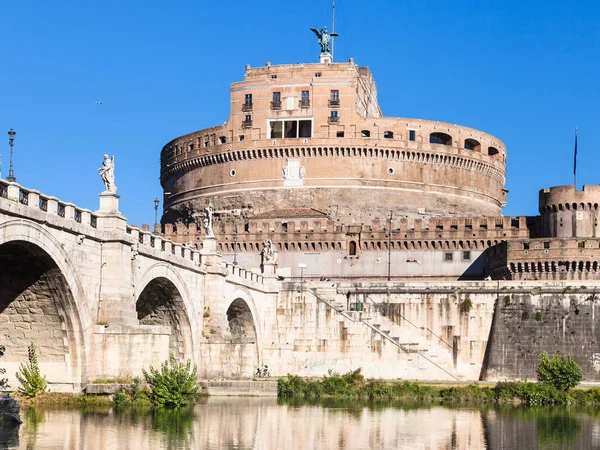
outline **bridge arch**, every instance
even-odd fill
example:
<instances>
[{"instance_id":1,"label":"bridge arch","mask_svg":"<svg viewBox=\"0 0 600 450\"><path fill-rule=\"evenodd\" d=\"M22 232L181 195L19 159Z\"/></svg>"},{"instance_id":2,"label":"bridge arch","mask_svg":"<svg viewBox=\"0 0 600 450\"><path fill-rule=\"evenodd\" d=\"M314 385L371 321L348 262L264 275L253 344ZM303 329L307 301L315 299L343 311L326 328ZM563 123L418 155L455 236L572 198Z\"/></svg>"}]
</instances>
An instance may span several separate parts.
<instances>
[{"instance_id":1,"label":"bridge arch","mask_svg":"<svg viewBox=\"0 0 600 450\"><path fill-rule=\"evenodd\" d=\"M226 314L227 328L223 337L231 343L228 361L230 361L229 367L224 368L227 375L234 377L250 377L255 372L258 365L269 362L263 361L260 350L262 346L262 334L259 326L258 313L254 300L250 292L242 287L237 287L230 297L230 301L225 309Z\"/></svg>"},{"instance_id":2,"label":"bridge arch","mask_svg":"<svg viewBox=\"0 0 600 450\"><path fill-rule=\"evenodd\" d=\"M190 294L185 282L173 268L164 263L158 263L147 269L136 286L134 295L136 309L140 325L153 325L166 326L170 328L169 353L174 355L178 359L196 359L194 329L192 324L196 323L196 313L190 298Z\"/></svg>"},{"instance_id":3,"label":"bridge arch","mask_svg":"<svg viewBox=\"0 0 600 450\"><path fill-rule=\"evenodd\" d=\"M79 278L77 269L67 252L48 230L33 222L25 220L11 220L0 225L0 332L7 352L2 362L8 373L15 373L20 363L27 361L27 347L32 341L38 349L38 359L42 373L47 376L50 389L54 391L79 391L87 380L86 363L86 342L84 330L90 330L92 314Z\"/></svg>"}]
</instances>

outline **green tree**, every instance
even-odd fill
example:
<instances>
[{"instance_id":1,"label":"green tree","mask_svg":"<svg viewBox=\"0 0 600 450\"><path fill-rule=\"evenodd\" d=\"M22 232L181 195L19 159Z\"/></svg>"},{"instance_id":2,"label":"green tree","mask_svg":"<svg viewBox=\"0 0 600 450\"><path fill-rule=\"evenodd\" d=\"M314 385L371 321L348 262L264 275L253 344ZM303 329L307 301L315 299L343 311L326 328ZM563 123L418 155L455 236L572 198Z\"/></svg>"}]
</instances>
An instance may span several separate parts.
<instances>
[{"instance_id":1,"label":"green tree","mask_svg":"<svg viewBox=\"0 0 600 450\"><path fill-rule=\"evenodd\" d=\"M537 370L538 380L539 383L552 386L557 389L562 391L566 391L578 385L583 379L583 372L580 366L575 362L570 354L566 356L554 355L551 359L544 351L541 355L541 360Z\"/></svg>"},{"instance_id":2,"label":"green tree","mask_svg":"<svg viewBox=\"0 0 600 450\"><path fill-rule=\"evenodd\" d=\"M143 370L143 374L150 389L150 399L155 406L166 407L179 407L187 405L193 401L199 390L199 386L196 379L197 371L197 367L189 360L185 363L176 361L172 354L169 359L162 364L160 370L154 369L151 365L149 371Z\"/></svg>"},{"instance_id":3,"label":"green tree","mask_svg":"<svg viewBox=\"0 0 600 450\"><path fill-rule=\"evenodd\" d=\"M28 364L22 363L16 376L21 385L18 390L22 394L32 398L37 396L38 394L46 392L47 388L47 382L46 377L41 375L39 368L35 345L31 342L28 348Z\"/></svg>"}]
</instances>

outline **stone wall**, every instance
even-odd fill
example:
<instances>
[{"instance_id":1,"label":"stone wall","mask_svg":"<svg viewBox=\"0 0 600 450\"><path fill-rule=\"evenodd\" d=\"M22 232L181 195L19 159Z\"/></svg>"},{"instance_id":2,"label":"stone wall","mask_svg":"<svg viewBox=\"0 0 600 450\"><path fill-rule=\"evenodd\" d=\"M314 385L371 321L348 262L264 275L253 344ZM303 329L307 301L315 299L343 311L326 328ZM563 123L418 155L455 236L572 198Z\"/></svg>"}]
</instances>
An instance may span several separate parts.
<instances>
[{"instance_id":1,"label":"stone wall","mask_svg":"<svg viewBox=\"0 0 600 450\"><path fill-rule=\"evenodd\" d=\"M499 295L494 320L491 328L485 363L482 372L482 379L491 381L502 380L527 379L533 380L537 378L536 370L542 353L567 355L571 353L577 363L583 368L585 380L589 382L600 382L600 331L595 318L597 306L594 290L580 283L573 284L558 283L556 288L532 284L529 290L511 289L506 285Z\"/></svg>"}]
</instances>

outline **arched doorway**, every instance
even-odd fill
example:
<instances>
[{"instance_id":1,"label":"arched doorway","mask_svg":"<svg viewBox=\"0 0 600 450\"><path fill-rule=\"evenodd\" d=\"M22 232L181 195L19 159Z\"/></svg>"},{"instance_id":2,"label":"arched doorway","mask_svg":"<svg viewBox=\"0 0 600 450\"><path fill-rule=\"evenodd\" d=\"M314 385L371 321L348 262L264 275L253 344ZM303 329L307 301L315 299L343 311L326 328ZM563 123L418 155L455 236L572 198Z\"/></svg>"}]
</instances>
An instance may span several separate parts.
<instances>
[{"instance_id":1,"label":"arched doorway","mask_svg":"<svg viewBox=\"0 0 600 450\"><path fill-rule=\"evenodd\" d=\"M79 328L74 299L69 284L54 259L42 248L30 242L15 240L0 244L0 344L7 348L1 365L7 369L7 374L12 375L17 371L20 364L28 360L28 344L35 343L41 373L46 376L51 390L56 391L70 391L82 381L79 365L82 341L75 330Z\"/></svg>"},{"instance_id":2,"label":"arched doorway","mask_svg":"<svg viewBox=\"0 0 600 450\"><path fill-rule=\"evenodd\" d=\"M176 359L183 359L186 354L186 346L185 333L189 333L189 324L183 302L180 294L176 286L169 279L162 277L158 277L150 281L144 288L138 298L136 305L136 309L139 321L141 325L166 326L170 328L169 351Z\"/></svg>"}]
</instances>

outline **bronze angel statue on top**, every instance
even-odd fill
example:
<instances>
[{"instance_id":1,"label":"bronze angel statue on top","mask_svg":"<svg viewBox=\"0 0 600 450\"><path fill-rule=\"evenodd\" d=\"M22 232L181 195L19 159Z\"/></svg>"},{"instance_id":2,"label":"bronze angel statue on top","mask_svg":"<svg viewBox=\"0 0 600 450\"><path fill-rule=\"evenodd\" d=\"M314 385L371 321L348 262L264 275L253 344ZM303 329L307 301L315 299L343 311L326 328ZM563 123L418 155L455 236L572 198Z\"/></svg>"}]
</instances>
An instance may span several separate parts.
<instances>
[{"instance_id":1,"label":"bronze angel statue on top","mask_svg":"<svg viewBox=\"0 0 600 450\"><path fill-rule=\"evenodd\" d=\"M315 28L310 29L317 35L319 44L321 47L321 53L330 53L330 49L329 47L332 37L336 37L340 35L334 32L329 34L326 27L322 27L320 31Z\"/></svg>"}]
</instances>

